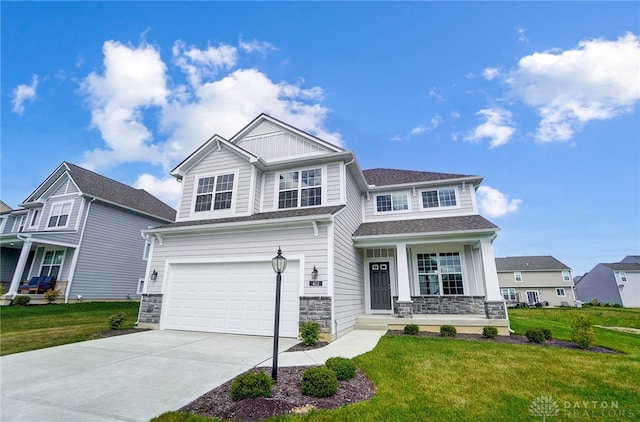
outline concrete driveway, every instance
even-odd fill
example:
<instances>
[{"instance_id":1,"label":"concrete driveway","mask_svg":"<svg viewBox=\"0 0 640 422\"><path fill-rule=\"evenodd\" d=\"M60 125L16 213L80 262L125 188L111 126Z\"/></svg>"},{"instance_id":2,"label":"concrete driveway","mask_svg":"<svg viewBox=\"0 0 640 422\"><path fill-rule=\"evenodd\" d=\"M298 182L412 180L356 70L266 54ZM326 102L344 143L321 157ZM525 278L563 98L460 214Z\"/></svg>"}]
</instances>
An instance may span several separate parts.
<instances>
[{"instance_id":1,"label":"concrete driveway","mask_svg":"<svg viewBox=\"0 0 640 422\"><path fill-rule=\"evenodd\" d=\"M166 411L176 410L204 393L272 357L273 338L265 337L170 331L147 331L140 333L89 341L0 357L0 418L3 422L16 421L146 421ZM299 341L281 338L279 342L280 351L285 350Z\"/></svg>"}]
</instances>

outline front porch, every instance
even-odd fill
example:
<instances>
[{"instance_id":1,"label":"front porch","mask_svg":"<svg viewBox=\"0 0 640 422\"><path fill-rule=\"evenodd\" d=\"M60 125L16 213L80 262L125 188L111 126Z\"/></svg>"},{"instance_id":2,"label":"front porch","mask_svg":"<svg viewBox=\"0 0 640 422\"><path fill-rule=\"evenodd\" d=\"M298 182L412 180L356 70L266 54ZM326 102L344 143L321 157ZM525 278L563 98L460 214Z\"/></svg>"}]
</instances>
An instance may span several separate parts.
<instances>
[{"instance_id":1,"label":"front porch","mask_svg":"<svg viewBox=\"0 0 640 422\"><path fill-rule=\"evenodd\" d=\"M421 331L434 332L439 332L442 325L451 325L455 327L458 333L471 334L482 334L483 327L488 326L497 327L499 335L510 336L508 319L489 319L484 315L456 315L434 314L415 314L410 318L401 318L397 315L381 315L361 314L356 320L355 329L368 330L403 330L407 324L415 324L419 326Z\"/></svg>"}]
</instances>

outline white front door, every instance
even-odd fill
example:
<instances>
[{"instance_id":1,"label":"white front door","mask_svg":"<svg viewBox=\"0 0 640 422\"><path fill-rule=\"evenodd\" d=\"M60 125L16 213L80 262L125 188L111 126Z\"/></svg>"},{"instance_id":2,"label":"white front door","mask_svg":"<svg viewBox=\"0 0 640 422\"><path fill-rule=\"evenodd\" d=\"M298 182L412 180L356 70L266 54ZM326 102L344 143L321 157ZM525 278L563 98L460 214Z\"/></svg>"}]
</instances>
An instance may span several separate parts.
<instances>
[{"instance_id":1,"label":"white front door","mask_svg":"<svg viewBox=\"0 0 640 422\"><path fill-rule=\"evenodd\" d=\"M174 264L170 265L168 285L163 304L161 328L165 329L273 336L274 330L275 296L276 278L270 262L206 263ZM299 303L299 262L290 260L286 270L282 275L280 322L280 335L284 337L298 337Z\"/></svg>"}]
</instances>

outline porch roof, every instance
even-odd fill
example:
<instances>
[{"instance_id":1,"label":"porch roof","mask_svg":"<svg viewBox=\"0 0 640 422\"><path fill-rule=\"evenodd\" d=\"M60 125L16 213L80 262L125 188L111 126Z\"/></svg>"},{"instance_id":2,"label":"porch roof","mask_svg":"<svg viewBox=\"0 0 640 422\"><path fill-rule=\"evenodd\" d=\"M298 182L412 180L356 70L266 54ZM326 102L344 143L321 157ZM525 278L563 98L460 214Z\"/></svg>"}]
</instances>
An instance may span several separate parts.
<instances>
[{"instance_id":1,"label":"porch roof","mask_svg":"<svg viewBox=\"0 0 640 422\"><path fill-rule=\"evenodd\" d=\"M480 215L470 215L466 216L460 216L436 218L430 218L364 223L360 225L353 235L353 239L362 238L368 238L378 236L401 235L420 235L429 234L481 232L494 232L500 230L497 226L490 222Z\"/></svg>"}]
</instances>

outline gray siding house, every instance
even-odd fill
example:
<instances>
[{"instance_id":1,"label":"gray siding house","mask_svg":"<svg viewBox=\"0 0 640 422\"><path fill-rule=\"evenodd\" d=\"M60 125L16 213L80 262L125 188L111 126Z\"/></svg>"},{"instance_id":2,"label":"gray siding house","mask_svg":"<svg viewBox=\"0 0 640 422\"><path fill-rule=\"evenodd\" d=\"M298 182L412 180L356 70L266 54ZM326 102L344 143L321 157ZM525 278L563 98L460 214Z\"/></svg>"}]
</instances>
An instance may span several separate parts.
<instances>
[{"instance_id":1,"label":"gray siding house","mask_svg":"<svg viewBox=\"0 0 640 422\"><path fill-rule=\"evenodd\" d=\"M618 304L627 307L640 307L640 256L636 255L630 255L616 263L599 263L590 271L580 278L576 285L576 292L578 299L584 302L589 302L594 299L602 303Z\"/></svg>"},{"instance_id":2,"label":"gray siding house","mask_svg":"<svg viewBox=\"0 0 640 422\"><path fill-rule=\"evenodd\" d=\"M529 305L543 304L553 306L574 306L576 301L571 272L571 268L552 256L519 256L517 257L496 258L496 263L501 293L508 305L514 305L518 304Z\"/></svg>"},{"instance_id":3,"label":"gray siding house","mask_svg":"<svg viewBox=\"0 0 640 422\"><path fill-rule=\"evenodd\" d=\"M50 277L55 282L54 289L60 291L65 302L80 297L87 300L139 298L147 265L148 245L139 232L143 229L175 221L175 210L142 189L133 188L70 163L64 162L19 206L24 208L0 214L0 277L6 292L5 302L19 294L31 294L34 301L42 300L43 286L28 288L28 282L35 277Z\"/></svg>"},{"instance_id":4,"label":"gray siding house","mask_svg":"<svg viewBox=\"0 0 640 422\"><path fill-rule=\"evenodd\" d=\"M478 214L475 191L483 179L477 176L388 169L361 170L353 152L345 150L262 113L229 140L216 134L170 172L183 186L176 222L142 231L151 248L138 325L156 328L261 335L273 335L275 278L270 262L280 247L289 264L282 276L280 334L296 338L300 321L317 320L326 338L335 338L359 325L406 323L413 322L426 327L450 323L476 332L486 325L499 326L502 334L509 333L505 302L500 294L492 244L499 228Z\"/></svg>"}]
</instances>

